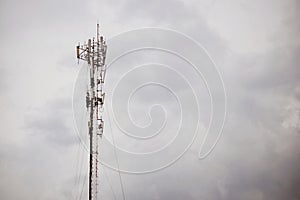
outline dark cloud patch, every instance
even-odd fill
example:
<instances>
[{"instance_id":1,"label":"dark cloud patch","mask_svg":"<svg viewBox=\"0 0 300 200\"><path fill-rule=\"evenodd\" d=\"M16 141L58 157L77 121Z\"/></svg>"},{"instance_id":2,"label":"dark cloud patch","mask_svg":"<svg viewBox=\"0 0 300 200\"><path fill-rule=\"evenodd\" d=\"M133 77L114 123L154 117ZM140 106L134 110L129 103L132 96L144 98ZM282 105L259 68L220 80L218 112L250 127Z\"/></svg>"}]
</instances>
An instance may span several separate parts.
<instances>
[{"instance_id":1,"label":"dark cloud patch","mask_svg":"<svg viewBox=\"0 0 300 200\"><path fill-rule=\"evenodd\" d=\"M49 102L42 107L29 109L24 118L25 122L25 128L28 134L32 134L38 136L45 137L46 142L50 142L52 144L62 146L66 146L74 144L77 141L74 133L74 129L72 129L72 116L71 103L70 99L58 99Z\"/></svg>"},{"instance_id":2,"label":"dark cloud patch","mask_svg":"<svg viewBox=\"0 0 300 200\"><path fill-rule=\"evenodd\" d=\"M231 164L226 169L225 176L221 181L226 195L224 199L251 199L251 195L255 199L296 199L300 197L298 192L294 187L299 184L300 175L297 169L300 163L299 159L291 158L299 153L299 151L295 145L289 147L287 151L295 151L289 155L284 154L288 152L276 153L276 146L269 146L263 151L249 145L248 147L238 148L244 152L242 158L240 155L238 160L227 159L227 161L231 160ZM287 138L291 142L291 138ZM232 158L237 157L233 155Z\"/></svg>"}]
</instances>

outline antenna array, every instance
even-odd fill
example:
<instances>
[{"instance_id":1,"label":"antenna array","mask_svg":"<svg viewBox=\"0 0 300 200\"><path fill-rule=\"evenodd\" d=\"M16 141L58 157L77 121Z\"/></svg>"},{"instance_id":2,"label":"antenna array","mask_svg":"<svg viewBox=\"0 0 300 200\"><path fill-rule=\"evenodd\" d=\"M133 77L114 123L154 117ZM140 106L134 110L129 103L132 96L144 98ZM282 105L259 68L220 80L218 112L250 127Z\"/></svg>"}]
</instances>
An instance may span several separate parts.
<instances>
[{"instance_id":1,"label":"antenna array","mask_svg":"<svg viewBox=\"0 0 300 200\"><path fill-rule=\"evenodd\" d=\"M105 41L99 32L99 24L97 24L97 34L96 38L90 39L82 45L78 44L76 48L77 59L86 61L88 63L89 71L90 71L89 76L90 80L89 87L86 94L86 107L89 113L88 129L90 153L89 158L89 200L97 200L98 184L98 160L99 138L101 139L103 134L104 127L103 114L105 95L105 93L103 89L106 71L106 65L105 63L107 46Z\"/></svg>"}]
</instances>

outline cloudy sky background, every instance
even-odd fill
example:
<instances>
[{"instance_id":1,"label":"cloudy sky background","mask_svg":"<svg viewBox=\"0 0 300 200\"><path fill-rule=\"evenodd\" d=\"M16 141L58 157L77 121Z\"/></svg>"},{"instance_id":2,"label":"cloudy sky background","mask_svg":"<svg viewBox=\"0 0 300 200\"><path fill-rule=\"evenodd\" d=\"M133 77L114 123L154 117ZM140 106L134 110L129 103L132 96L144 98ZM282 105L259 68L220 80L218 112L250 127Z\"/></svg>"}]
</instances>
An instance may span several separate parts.
<instances>
[{"instance_id":1,"label":"cloudy sky background","mask_svg":"<svg viewBox=\"0 0 300 200\"><path fill-rule=\"evenodd\" d=\"M179 1L175 0L159 1L130 0L126 1L9 1L5 0L0 3L1 58L0 63L1 122L0 143L0 199L79 199L86 167L84 162L80 176L78 158L84 160L86 156L74 130L72 107L73 86L81 65L77 65L74 48L78 41L82 41L94 35L96 21L100 21L103 35L109 38L121 32L137 28L153 26L177 30L194 38L208 50L221 71L227 91L228 103L228 113L226 123L221 140L208 158L199 161L197 157L197 145L192 148L177 162L169 168L155 173L144 175L122 174L126 199L215 199L246 200L285 199L296 200L300 199L299 187L300 183L300 152L299 148L300 136L300 90L299 47L300 43L299 2L295 0L279 1L215 1ZM100 196L104 199L122 199L122 194L117 173L106 168L101 175L101 188ZM84 188L82 199L88 198ZM117 74L107 73L112 77ZM114 187L111 191L110 184Z\"/></svg>"}]
</instances>

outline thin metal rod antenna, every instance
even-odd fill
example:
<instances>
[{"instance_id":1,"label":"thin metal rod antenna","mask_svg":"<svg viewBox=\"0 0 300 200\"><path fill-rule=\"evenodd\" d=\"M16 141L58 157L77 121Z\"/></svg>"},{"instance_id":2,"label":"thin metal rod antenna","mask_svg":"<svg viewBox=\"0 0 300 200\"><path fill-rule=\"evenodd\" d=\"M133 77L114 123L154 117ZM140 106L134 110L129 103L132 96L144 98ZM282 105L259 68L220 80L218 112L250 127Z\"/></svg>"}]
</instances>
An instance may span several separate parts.
<instances>
[{"instance_id":1,"label":"thin metal rod antenna","mask_svg":"<svg viewBox=\"0 0 300 200\"><path fill-rule=\"evenodd\" d=\"M97 23L97 42L99 42L99 23Z\"/></svg>"},{"instance_id":2,"label":"thin metal rod antenna","mask_svg":"<svg viewBox=\"0 0 300 200\"><path fill-rule=\"evenodd\" d=\"M106 43L102 36L100 36L99 28L99 24L97 24L97 38L89 39L88 40L87 44L81 45L80 44L76 47L77 59L87 61L90 72L89 76L90 80L89 88L87 92L86 99L86 106L89 111L89 120L88 124L89 142L90 147L89 164L89 200L96 200L98 191L98 161L99 137L102 138L104 127L103 114L103 110L104 100L105 94L103 90L105 73L105 64L106 52L107 48Z\"/></svg>"}]
</instances>

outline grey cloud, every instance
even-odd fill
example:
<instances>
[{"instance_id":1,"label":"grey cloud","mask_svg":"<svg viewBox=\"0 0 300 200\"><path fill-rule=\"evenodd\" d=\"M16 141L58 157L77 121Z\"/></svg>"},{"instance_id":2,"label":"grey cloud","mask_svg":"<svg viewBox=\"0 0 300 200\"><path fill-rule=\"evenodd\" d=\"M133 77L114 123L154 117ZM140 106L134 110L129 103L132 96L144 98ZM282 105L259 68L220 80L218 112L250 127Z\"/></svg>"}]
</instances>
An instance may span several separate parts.
<instances>
[{"instance_id":1,"label":"grey cloud","mask_svg":"<svg viewBox=\"0 0 300 200\"><path fill-rule=\"evenodd\" d=\"M70 104L71 104L71 99L58 99L53 102L49 102L42 107L30 109L25 115L25 130L29 133L27 134L32 134L39 137L45 137L46 142L49 142L55 145L66 146L74 144L76 141L74 130L72 126L72 112Z\"/></svg>"},{"instance_id":2,"label":"grey cloud","mask_svg":"<svg viewBox=\"0 0 300 200\"><path fill-rule=\"evenodd\" d=\"M125 16L131 18L135 17L142 18L146 18L155 21L159 20L166 21L174 20L174 15L176 15L176 19L180 21L182 20L185 21L185 17L187 13L187 10L185 5L184 2L176 0L174 1L161 1L157 0L153 1L145 1L132 0L128 1L124 1L120 10L124 17Z\"/></svg>"},{"instance_id":3,"label":"grey cloud","mask_svg":"<svg viewBox=\"0 0 300 200\"><path fill-rule=\"evenodd\" d=\"M71 57L78 40L82 41L94 33L94 25L98 18L104 25L103 29L108 37L119 31L144 26L161 26L178 30L191 35L206 47L215 59L224 74L228 95L228 120L222 137L214 152L206 159L201 161L197 160L198 146L194 146L186 155L171 167L157 173L140 176L122 174L127 199L234 199L275 199L300 199L299 188L299 127L295 121L300 113L293 110L299 109L299 33L298 11L299 3L295 1L285 4L287 12L279 30L269 39L275 43L267 52L255 54L251 53L239 54L230 50L229 41L222 39L222 32L217 32L212 28L210 20L200 10L201 5L195 2L171 1L131 1L51 1L39 2L33 1L1 2L0 23L3 46L1 66L6 69L0 76L5 83L0 86L5 95L0 96L8 102L10 98L20 99L19 88L22 83L18 82L19 77L36 75L47 76L48 69L63 67L60 73L67 76L74 63L74 69L77 61ZM27 96L9 111L24 120L24 126L11 129L17 132L8 136L6 129L1 129L0 166L0 198L7 199L70 199L73 185L76 178L74 161L78 159L75 150L77 138L73 131L71 100L72 87L68 86L64 91L60 91L59 95L47 100L41 99L40 105L31 105L25 101L34 100ZM121 200L121 193L117 173L108 171L115 191ZM112 198L108 182L101 179L101 195ZM34 65L32 58L38 58L44 69L34 73L29 72L41 66ZM17 76L8 80L6 71ZM19 70L18 66L23 63L26 70ZM10 93L10 85L18 92ZM8 113L1 113L1 119L7 117ZM142 96L143 101L147 101L147 96ZM235 3L227 1L229 7ZM73 78L69 76L59 81ZM269 6L267 12L273 13ZM83 168L80 174L86 174ZM228 29L235 25L228 24ZM108 74L113 77L118 74ZM174 83L175 88L180 83ZM75 192L81 189L79 185ZM255 6L260 6L255 1ZM31 81L29 76L26 81ZM34 47L39 51L33 51ZM166 74L160 74L163 78Z\"/></svg>"}]
</instances>

